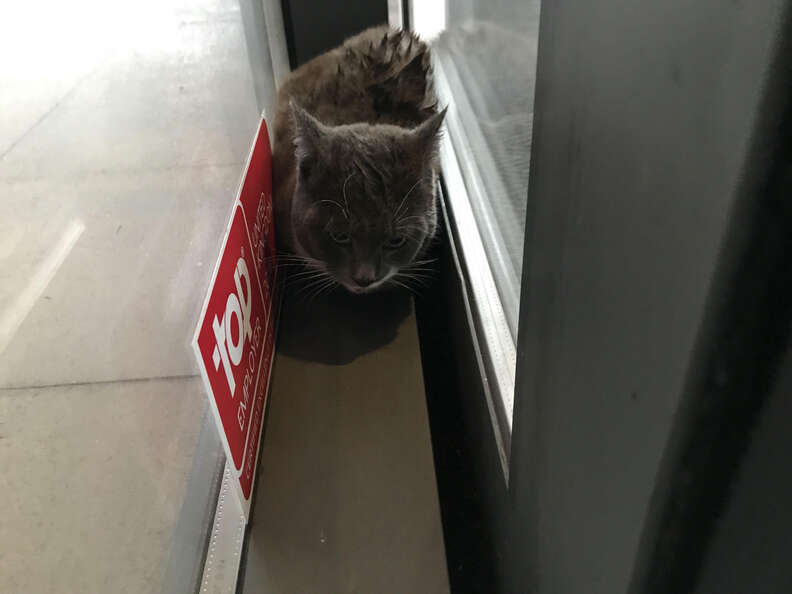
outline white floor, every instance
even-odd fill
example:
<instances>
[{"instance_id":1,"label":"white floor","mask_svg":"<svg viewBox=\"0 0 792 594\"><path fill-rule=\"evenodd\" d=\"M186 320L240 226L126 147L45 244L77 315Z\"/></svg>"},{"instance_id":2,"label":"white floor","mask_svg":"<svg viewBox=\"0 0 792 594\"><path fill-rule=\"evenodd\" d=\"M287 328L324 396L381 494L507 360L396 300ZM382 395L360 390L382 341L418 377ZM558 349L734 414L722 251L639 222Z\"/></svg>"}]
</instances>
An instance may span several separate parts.
<instances>
[{"instance_id":1,"label":"white floor","mask_svg":"<svg viewBox=\"0 0 792 594\"><path fill-rule=\"evenodd\" d=\"M188 345L258 115L236 0L154 1L117 4L88 0L65 3L48 1L0 6L0 593L160 592L175 524L180 513L205 404Z\"/></svg>"}]
</instances>

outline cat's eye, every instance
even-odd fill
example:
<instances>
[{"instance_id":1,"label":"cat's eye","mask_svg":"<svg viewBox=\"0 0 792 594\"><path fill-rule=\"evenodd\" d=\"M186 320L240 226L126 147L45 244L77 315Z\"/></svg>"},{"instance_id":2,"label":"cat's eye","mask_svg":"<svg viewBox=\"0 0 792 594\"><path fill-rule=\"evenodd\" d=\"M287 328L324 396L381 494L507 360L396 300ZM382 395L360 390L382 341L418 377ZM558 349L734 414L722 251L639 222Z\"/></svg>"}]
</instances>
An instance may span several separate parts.
<instances>
[{"instance_id":1,"label":"cat's eye","mask_svg":"<svg viewBox=\"0 0 792 594\"><path fill-rule=\"evenodd\" d=\"M387 240L385 244L386 248L393 250L397 249L403 246L406 242L406 236L394 236Z\"/></svg>"},{"instance_id":2,"label":"cat's eye","mask_svg":"<svg viewBox=\"0 0 792 594\"><path fill-rule=\"evenodd\" d=\"M350 235L344 232L336 232L330 231L329 234L332 240L336 243L340 245L348 244L351 240Z\"/></svg>"}]
</instances>

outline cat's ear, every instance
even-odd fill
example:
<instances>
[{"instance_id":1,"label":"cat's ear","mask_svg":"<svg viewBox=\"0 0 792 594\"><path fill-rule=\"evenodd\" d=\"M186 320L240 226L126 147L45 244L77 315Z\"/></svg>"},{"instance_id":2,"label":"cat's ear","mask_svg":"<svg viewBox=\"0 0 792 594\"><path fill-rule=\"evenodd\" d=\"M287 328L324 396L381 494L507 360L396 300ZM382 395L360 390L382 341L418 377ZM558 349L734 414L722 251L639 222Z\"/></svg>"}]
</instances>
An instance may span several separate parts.
<instances>
[{"instance_id":1,"label":"cat's ear","mask_svg":"<svg viewBox=\"0 0 792 594\"><path fill-rule=\"evenodd\" d=\"M291 115L295 133L294 134L295 153L300 173L304 176L308 176L316 164L321 154L322 141L327 132L326 127L293 100L290 103Z\"/></svg>"},{"instance_id":2,"label":"cat's ear","mask_svg":"<svg viewBox=\"0 0 792 594\"><path fill-rule=\"evenodd\" d=\"M411 131L410 135L415 146L425 155L432 158L436 155L440 136L441 126L446 114L448 108L446 107L441 111L437 112Z\"/></svg>"}]
</instances>

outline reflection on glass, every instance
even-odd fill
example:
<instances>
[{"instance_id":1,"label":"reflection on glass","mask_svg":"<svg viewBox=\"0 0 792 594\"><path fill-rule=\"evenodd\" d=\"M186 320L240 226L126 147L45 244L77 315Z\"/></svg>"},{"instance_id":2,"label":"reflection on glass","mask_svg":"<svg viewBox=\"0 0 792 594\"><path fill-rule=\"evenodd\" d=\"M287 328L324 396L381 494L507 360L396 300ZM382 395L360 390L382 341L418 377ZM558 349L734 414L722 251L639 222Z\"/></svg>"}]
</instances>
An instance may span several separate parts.
<instances>
[{"instance_id":1,"label":"reflection on glass","mask_svg":"<svg viewBox=\"0 0 792 594\"><path fill-rule=\"evenodd\" d=\"M490 264L513 336L516 332L526 212L539 15L539 1L469 0L447 3L446 28L435 41L435 58L438 64L438 74L448 83L461 126L452 136L456 150L469 152L473 166L463 171Z\"/></svg>"}]
</instances>

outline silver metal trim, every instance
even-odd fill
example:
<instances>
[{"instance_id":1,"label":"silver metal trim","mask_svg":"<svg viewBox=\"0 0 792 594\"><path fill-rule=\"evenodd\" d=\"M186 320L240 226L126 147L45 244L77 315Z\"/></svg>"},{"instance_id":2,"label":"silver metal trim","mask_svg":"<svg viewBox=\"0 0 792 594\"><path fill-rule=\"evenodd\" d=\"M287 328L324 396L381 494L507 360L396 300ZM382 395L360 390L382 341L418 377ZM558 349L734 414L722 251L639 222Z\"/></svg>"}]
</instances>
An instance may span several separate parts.
<instances>
[{"instance_id":1,"label":"silver metal trim","mask_svg":"<svg viewBox=\"0 0 792 594\"><path fill-rule=\"evenodd\" d=\"M490 196L503 196L507 191L497 176L491 176L486 185L480 171L497 169L493 156L486 150L473 152L471 145L486 146L483 133L477 120L471 117L464 120L457 116L448 126L455 152L461 168L470 203L478 205L479 215L476 220L480 232L488 241L489 250L487 260L491 269L496 271L501 285L498 291L512 338L516 342L519 310L520 279L514 275L511 259L501 241L501 231L497 228L495 211ZM475 113L465 93L452 93L451 88L463 88L460 74L452 60L439 58L436 53L434 66L438 95L445 104L454 103L459 113L470 114Z\"/></svg>"},{"instance_id":2,"label":"silver metal trim","mask_svg":"<svg viewBox=\"0 0 792 594\"><path fill-rule=\"evenodd\" d=\"M387 4L388 10L388 23L392 28L401 29L404 27L403 16L403 0L388 0Z\"/></svg>"},{"instance_id":3,"label":"silver metal trim","mask_svg":"<svg viewBox=\"0 0 792 594\"><path fill-rule=\"evenodd\" d=\"M450 138L461 125L447 82L443 75L442 68L435 64L435 82L439 99L449 107L445 122L449 133L443 136L440 145L440 160L447 191L446 199L460 238L464 238L458 247L463 260L473 298L472 309L483 337L479 344L488 372L483 379L489 386L488 392L498 397L487 403L500 436L505 475L508 476L509 445L511 441L511 434L516 364L516 344L511 332L483 244L459 163L457 151Z\"/></svg>"},{"instance_id":4,"label":"silver metal trim","mask_svg":"<svg viewBox=\"0 0 792 594\"><path fill-rule=\"evenodd\" d=\"M193 465L185 491L185 497L174 533L170 549L168 562L161 590L161 594L195 593L199 587L205 563L205 556L212 528L212 519L216 511L217 495L221 487L225 456L215 423L207 401L205 405L204 415L193 456Z\"/></svg>"},{"instance_id":5,"label":"silver metal trim","mask_svg":"<svg viewBox=\"0 0 792 594\"><path fill-rule=\"evenodd\" d=\"M276 91L290 73L290 69L281 2L276 0L261 0L262 4L267 37ZM274 113L274 106L268 106L270 113Z\"/></svg>"},{"instance_id":6,"label":"silver metal trim","mask_svg":"<svg viewBox=\"0 0 792 594\"><path fill-rule=\"evenodd\" d=\"M226 461L215 513L212 531L201 581L200 594L235 594L245 533L246 521L233 483L236 479L235 473Z\"/></svg>"},{"instance_id":7,"label":"silver metal trim","mask_svg":"<svg viewBox=\"0 0 792 594\"><path fill-rule=\"evenodd\" d=\"M462 296L469 328L471 333L473 346L477 364L482 380L482 386L495 437L498 454L507 488L509 483L508 443L504 443L504 430L498 420L498 416L495 409L490 383L487 379L488 374L477 331L469 295L468 283L465 277L451 225L449 212L444 194L440 202L443 212L449 246L462 289Z\"/></svg>"}]
</instances>

